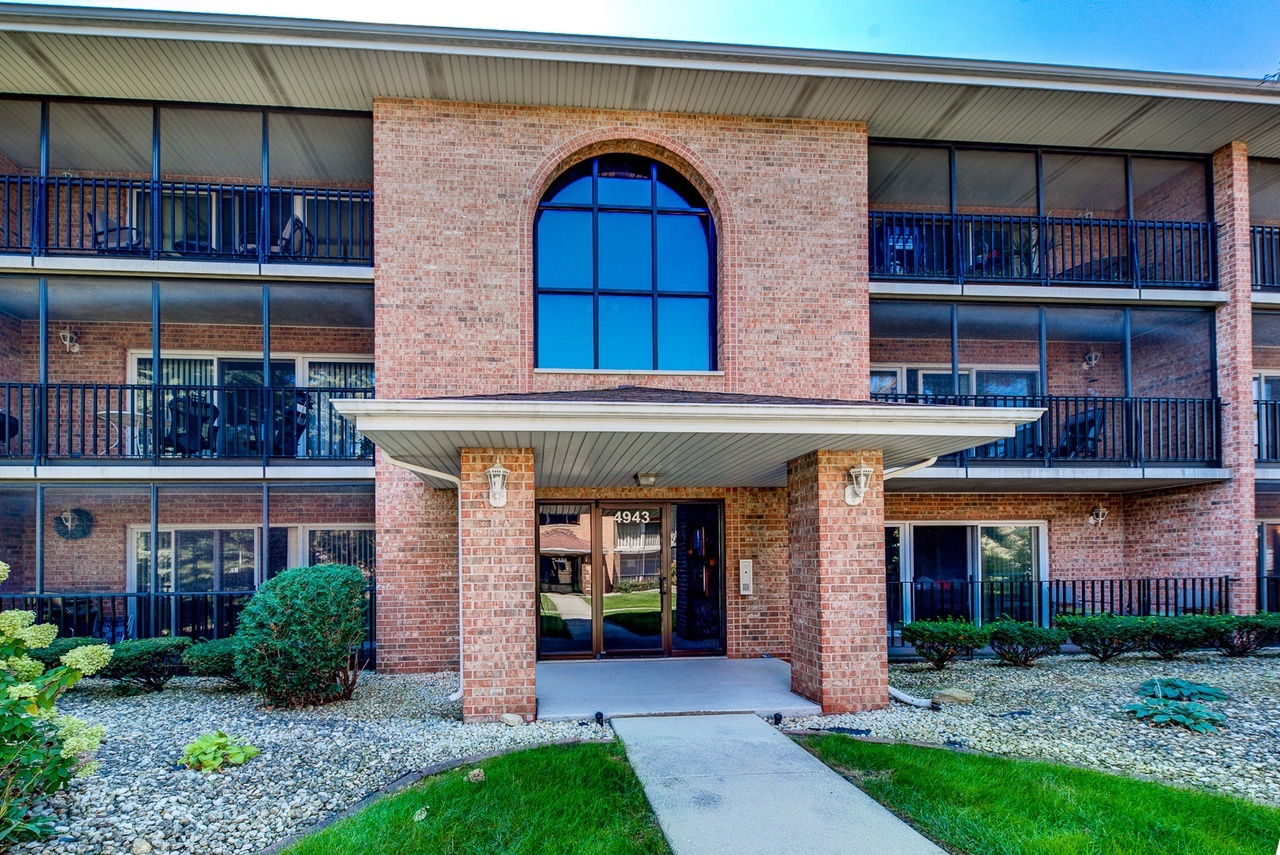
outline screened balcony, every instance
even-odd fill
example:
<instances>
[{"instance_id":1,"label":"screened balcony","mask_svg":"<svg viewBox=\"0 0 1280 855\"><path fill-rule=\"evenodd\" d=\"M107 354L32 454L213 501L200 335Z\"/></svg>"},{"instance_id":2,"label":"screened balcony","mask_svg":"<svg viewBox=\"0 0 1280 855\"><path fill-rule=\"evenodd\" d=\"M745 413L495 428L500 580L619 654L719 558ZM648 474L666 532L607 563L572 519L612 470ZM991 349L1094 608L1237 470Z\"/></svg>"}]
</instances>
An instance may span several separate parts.
<instances>
[{"instance_id":1,"label":"screened balcony","mask_svg":"<svg viewBox=\"0 0 1280 855\"><path fill-rule=\"evenodd\" d=\"M1019 429L1013 438L981 446L943 461L943 465L1105 466L1216 465L1220 456L1220 405L1215 393L1211 312L1199 310L1049 307L894 301L871 302L871 398L886 402L1045 407L1043 418Z\"/></svg>"},{"instance_id":2,"label":"screened balcony","mask_svg":"<svg viewBox=\"0 0 1280 855\"><path fill-rule=\"evenodd\" d=\"M372 126L367 115L158 106L134 103L18 100L0 100L0 253L31 255L88 255L128 258L210 260L274 263L372 265Z\"/></svg>"},{"instance_id":3,"label":"screened balcony","mask_svg":"<svg viewBox=\"0 0 1280 855\"><path fill-rule=\"evenodd\" d=\"M287 568L340 562L361 568L367 579L367 661L373 650L376 543L373 484L332 483L298 485L222 484L0 485L0 510L7 522L0 540L13 571L0 588L0 610L19 608L35 611L41 621L58 625L59 634L101 638L109 642L172 635L201 639L226 637L234 632L242 610L259 585Z\"/></svg>"},{"instance_id":4,"label":"screened balcony","mask_svg":"<svg viewBox=\"0 0 1280 855\"><path fill-rule=\"evenodd\" d=\"M220 461L254 464L372 460L372 445L330 405L337 398L374 397L372 291L366 286L219 283L216 291L186 281L148 283L132 279L59 279L46 282L13 279L0 283L0 423L5 431L0 460L12 463L154 464Z\"/></svg>"},{"instance_id":5,"label":"screened balcony","mask_svg":"<svg viewBox=\"0 0 1280 855\"><path fill-rule=\"evenodd\" d=\"M873 279L1067 286L1216 288L1215 234L1210 212L1208 165L1204 159L1100 154L1021 149L986 149L898 144L871 144L869 165L870 239L870 274Z\"/></svg>"},{"instance_id":6,"label":"screened balcony","mask_svg":"<svg viewBox=\"0 0 1280 855\"><path fill-rule=\"evenodd\" d=\"M1251 242L1253 285L1256 290L1280 290L1280 161L1251 159L1249 163L1249 178L1251 221Z\"/></svg>"}]
</instances>

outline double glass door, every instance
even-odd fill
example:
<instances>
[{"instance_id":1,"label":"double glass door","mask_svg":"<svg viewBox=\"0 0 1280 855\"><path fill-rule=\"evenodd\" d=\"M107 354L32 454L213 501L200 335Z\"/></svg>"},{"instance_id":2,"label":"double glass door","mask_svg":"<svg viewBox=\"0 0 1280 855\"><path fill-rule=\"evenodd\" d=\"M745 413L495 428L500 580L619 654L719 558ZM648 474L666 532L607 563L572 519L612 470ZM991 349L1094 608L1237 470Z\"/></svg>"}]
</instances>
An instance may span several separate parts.
<instances>
[{"instance_id":1,"label":"double glass door","mask_svg":"<svg viewBox=\"0 0 1280 855\"><path fill-rule=\"evenodd\" d=\"M600 503L539 504L539 651L542 656L663 655L723 652L723 602L722 513L719 503Z\"/></svg>"}]
</instances>

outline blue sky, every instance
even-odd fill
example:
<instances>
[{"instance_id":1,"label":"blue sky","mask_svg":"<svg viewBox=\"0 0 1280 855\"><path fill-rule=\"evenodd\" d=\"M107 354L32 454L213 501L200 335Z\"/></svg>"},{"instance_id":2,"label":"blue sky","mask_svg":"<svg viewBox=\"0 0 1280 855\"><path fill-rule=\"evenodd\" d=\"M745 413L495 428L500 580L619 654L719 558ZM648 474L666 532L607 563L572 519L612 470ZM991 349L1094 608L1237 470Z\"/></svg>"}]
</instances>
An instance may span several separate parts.
<instances>
[{"instance_id":1,"label":"blue sky","mask_svg":"<svg viewBox=\"0 0 1280 855\"><path fill-rule=\"evenodd\" d=\"M566 33L577 33L867 51L882 53L1025 61L1261 78L1280 69L1280 3L1275 0L1147 0L845 0L561 0L552 3L535 0L424 0L241 0L97 2L82 0L69 4L172 9Z\"/></svg>"}]
</instances>

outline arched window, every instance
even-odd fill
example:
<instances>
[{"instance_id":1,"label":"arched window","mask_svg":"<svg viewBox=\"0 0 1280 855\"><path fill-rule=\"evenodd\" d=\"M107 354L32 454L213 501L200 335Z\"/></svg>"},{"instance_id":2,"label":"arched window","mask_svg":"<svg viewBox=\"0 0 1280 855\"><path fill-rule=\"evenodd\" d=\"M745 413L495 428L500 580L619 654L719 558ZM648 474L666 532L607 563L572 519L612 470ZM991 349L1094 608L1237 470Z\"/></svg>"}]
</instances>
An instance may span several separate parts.
<instances>
[{"instance_id":1,"label":"arched window","mask_svg":"<svg viewBox=\"0 0 1280 855\"><path fill-rule=\"evenodd\" d=\"M708 207L696 189L674 170L648 158L629 155L602 155L580 163L558 178L541 200L535 225L536 363L538 368L629 370L711 370L715 368L715 259L713 226Z\"/></svg>"}]
</instances>

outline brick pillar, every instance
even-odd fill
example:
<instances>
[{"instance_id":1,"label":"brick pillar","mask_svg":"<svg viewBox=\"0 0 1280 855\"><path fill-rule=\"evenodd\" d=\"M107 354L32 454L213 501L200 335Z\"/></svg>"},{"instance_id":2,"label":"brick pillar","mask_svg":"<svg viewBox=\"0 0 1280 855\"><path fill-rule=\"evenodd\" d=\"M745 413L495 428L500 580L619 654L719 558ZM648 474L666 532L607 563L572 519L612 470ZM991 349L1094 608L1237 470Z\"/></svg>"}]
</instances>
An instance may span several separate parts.
<instances>
[{"instance_id":1,"label":"brick pillar","mask_svg":"<svg viewBox=\"0 0 1280 855\"><path fill-rule=\"evenodd\" d=\"M463 712L465 722L494 720L503 713L516 713L531 720L536 713L536 663L534 458L532 449L466 449L461 450L461 605ZM499 461L510 473L505 507L491 507L486 470Z\"/></svg>"},{"instance_id":2,"label":"brick pillar","mask_svg":"<svg viewBox=\"0 0 1280 855\"><path fill-rule=\"evenodd\" d=\"M788 463L792 690L821 704L824 712L829 714L885 707L888 700L884 547L884 510L880 452L861 453L818 451ZM861 505L849 506L844 502L844 488L849 482L848 472L862 460L876 470L871 486Z\"/></svg>"},{"instance_id":3,"label":"brick pillar","mask_svg":"<svg viewBox=\"0 0 1280 855\"><path fill-rule=\"evenodd\" d=\"M1232 605L1235 613L1253 613L1257 604L1254 418L1252 380L1252 280L1247 149L1243 142L1232 142L1213 155L1214 217L1218 231L1218 282L1229 301L1217 311L1216 331L1219 393L1223 404L1222 431L1222 464L1233 471L1233 480L1220 489L1219 501L1204 522L1229 532L1229 547L1218 568L1205 568L1234 575Z\"/></svg>"}]
</instances>

